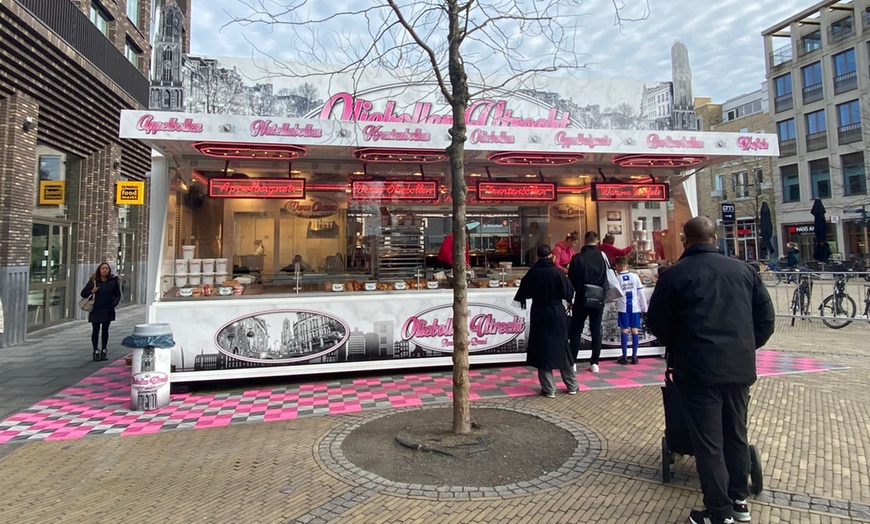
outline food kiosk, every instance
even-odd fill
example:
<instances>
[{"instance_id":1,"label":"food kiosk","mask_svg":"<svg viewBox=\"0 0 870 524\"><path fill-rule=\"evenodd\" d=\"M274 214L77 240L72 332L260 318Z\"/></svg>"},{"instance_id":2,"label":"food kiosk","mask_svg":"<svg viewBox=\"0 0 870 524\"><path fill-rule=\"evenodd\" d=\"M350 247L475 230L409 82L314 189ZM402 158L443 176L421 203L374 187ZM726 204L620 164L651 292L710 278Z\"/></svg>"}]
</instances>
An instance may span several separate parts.
<instances>
[{"instance_id":1,"label":"food kiosk","mask_svg":"<svg viewBox=\"0 0 870 524\"><path fill-rule=\"evenodd\" d=\"M621 245L635 246L632 262L651 294L660 266L676 261L680 252L678 229L696 212L692 174L706 165L746 154L777 155L775 135L569 128L557 121L519 126L469 125L465 162L468 187L467 229L470 267L466 275L453 275L450 267L437 260L438 249L452 228L447 124L308 118L265 119L253 116L123 111L119 136L145 141L155 150L150 185L149 322L171 323L176 344L172 355L173 382L440 366L452 363L452 278L467 278L471 364L523 362L529 317L511 300L540 243L552 245L571 231L612 233ZM605 357L619 355L615 308L609 305L604 321ZM662 350L645 331L640 355L660 354Z\"/></svg>"}]
</instances>

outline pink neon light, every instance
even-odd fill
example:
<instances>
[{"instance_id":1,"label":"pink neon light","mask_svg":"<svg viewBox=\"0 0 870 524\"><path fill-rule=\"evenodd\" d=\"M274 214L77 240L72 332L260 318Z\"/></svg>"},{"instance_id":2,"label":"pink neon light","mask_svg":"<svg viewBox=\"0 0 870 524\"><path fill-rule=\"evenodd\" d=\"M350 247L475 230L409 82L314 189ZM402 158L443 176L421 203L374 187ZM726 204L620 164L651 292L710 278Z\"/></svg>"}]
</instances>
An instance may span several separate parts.
<instances>
[{"instance_id":1,"label":"pink neon light","mask_svg":"<svg viewBox=\"0 0 870 524\"><path fill-rule=\"evenodd\" d=\"M488 155L487 159L494 163L502 165L526 165L557 166L573 164L585 158L587 155L580 153L545 153L523 152L499 152Z\"/></svg>"},{"instance_id":2,"label":"pink neon light","mask_svg":"<svg viewBox=\"0 0 870 524\"><path fill-rule=\"evenodd\" d=\"M379 163L433 163L446 161L448 157L446 151L437 149L409 149L387 148L360 148L353 152L354 157L366 162Z\"/></svg>"},{"instance_id":3,"label":"pink neon light","mask_svg":"<svg viewBox=\"0 0 870 524\"><path fill-rule=\"evenodd\" d=\"M251 144L208 142L197 142L192 145L196 150L205 155L218 158L247 159L268 159L293 160L306 154L306 149L301 146L276 144Z\"/></svg>"},{"instance_id":4,"label":"pink neon light","mask_svg":"<svg viewBox=\"0 0 870 524\"><path fill-rule=\"evenodd\" d=\"M613 162L623 167L663 168L685 167L699 164L708 159L708 156L690 155L662 155L640 154L630 154L614 157Z\"/></svg>"}]
</instances>

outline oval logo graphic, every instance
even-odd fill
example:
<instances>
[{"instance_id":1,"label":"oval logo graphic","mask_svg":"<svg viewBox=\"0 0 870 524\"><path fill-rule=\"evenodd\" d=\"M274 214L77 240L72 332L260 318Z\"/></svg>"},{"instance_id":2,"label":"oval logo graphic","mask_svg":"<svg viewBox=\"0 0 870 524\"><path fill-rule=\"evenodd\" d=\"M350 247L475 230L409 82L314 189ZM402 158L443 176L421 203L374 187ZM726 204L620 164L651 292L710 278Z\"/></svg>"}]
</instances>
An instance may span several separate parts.
<instances>
[{"instance_id":1,"label":"oval logo graphic","mask_svg":"<svg viewBox=\"0 0 870 524\"><path fill-rule=\"evenodd\" d=\"M169 382L169 378L168 374L161 372L141 372L133 375L131 379L131 387L136 390L141 391L155 391Z\"/></svg>"},{"instance_id":2,"label":"oval logo graphic","mask_svg":"<svg viewBox=\"0 0 870 524\"><path fill-rule=\"evenodd\" d=\"M318 358L338 350L349 340L349 326L337 317L317 311L289 309L286 310L273 310L237 318L220 327L215 336L215 344L219 351L234 359L250 362L277 364L303 362Z\"/></svg>"},{"instance_id":3,"label":"oval logo graphic","mask_svg":"<svg viewBox=\"0 0 870 524\"><path fill-rule=\"evenodd\" d=\"M550 207L549 213L552 218L564 220L568 220L577 219L585 215L585 208L576 205L565 203L560 203Z\"/></svg>"},{"instance_id":4,"label":"oval logo graphic","mask_svg":"<svg viewBox=\"0 0 870 524\"><path fill-rule=\"evenodd\" d=\"M308 196L305 199L288 201L282 209L293 215L302 218L323 218L331 216L337 213L339 209L339 204L334 200L326 197Z\"/></svg>"},{"instance_id":5,"label":"oval logo graphic","mask_svg":"<svg viewBox=\"0 0 870 524\"><path fill-rule=\"evenodd\" d=\"M526 319L509 309L486 304L468 303L469 317L469 354L508 346L503 349L517 352L516 339L526 330ZM402 327L400 336L404 340L431 350L449 353L453 351L453 312L452 304L430 308L407 318Z\"/></svg>"}]
</instances>

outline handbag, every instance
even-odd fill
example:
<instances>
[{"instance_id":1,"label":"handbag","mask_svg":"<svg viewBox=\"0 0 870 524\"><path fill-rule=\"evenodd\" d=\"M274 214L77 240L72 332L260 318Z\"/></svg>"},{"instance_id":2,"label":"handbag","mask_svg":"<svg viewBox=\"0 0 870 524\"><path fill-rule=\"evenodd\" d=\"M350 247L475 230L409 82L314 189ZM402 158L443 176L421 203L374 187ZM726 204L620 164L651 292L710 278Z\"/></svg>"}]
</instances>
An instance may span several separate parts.
<instances>
[{"instance_id":1,"label":"handbag","mask_svg":"<svg viewBox=\"0 0 870 524\"><path fill-rule=\"evenodd\" d=\"M78 302L78 306L82 311L89 312L93 310L95 299L95 294L91 294L90 296L82 299Z\"/></svg>"},{"instance_id":2,"label":"handbag","mask_svg":"<svg viewBox=\"0 0 870 524\"><path fill-rule=\"evenodd\" d=\"M607 277L606 282L605 297L607 302L612 302L620 299L624 296L620 280L618 276L614 270L609 269L606 271Z\"/></svg>"},{"instance_id":3,"label":"handbag","mask_svg":"<svg viewBox=\"0 0 870 524\"><path fill-rule=\"evenodd\" d=\"M594 309L602 309L605 303L605 290L603 287L591 284L585 284L584 289L584 307Z\"/></svg>"}]
</instances>

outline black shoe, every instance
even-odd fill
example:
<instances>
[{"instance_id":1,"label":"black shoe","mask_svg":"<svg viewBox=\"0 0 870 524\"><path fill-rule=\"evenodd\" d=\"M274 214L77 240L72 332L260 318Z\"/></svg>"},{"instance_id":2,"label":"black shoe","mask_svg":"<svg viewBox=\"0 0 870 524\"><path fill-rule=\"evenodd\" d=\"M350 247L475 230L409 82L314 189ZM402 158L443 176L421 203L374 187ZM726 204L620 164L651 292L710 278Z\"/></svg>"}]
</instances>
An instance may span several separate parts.
<instances>
[{"instance_id":1,"label":"black shoe","mask_svg":"<svg viewBox=\"0 0 870 524\"><path fill-rule=\"evenodd\" d=\"M107 349L103 349L100 353L100 360L103 361L107 361L108 359L107 353Z\"/></svg>"},{"instance_id":2,"label":"black shoe","mask_svg":"<svg viewBox=\"0 0 870 524\"><path fill-rule=\"evenodd\" d=\"M626 365L628 362L626 358L626 357L622 356L624 357L619 357L616 362L619 364L624 365Z\"/></svg>"},{"instance_id":3,"label":"black shoe","mask_svg":"<svg viewBox=\"0 0 870 524\"><path fill-rule=\"evenodd\" d=\"M690 524L734 524L734 519L730 517L724 519L716 519L710 515L709 511L705 510L693 510L690 514L688 522Z\"/></svg>"},{"instance_id":4,"label":"black shoe","mask_svg":"<svg viewBox=\"0 0 870 524\"><path fill-rule=\"evenodd\" d=\"M732 509L732 515L735 521L740 522L751 522L751 516L748 505L746 500L738 500L733 502Z\"/></svg>"},{"instance_id":5,"label":"black shoe","mask_svg":"<svg viewBox=\"0 0 870 524\"><path fill-rule=\"evenodd\" d=\"M542 390L541 395L547 398L555 398L555 392L547 392L543 391Z\"/></svg>"},{"instance_id":6,"label":"black shoe","mask_svg":"<svg viewBox=\"0 0 870 524\"><path fill-rule=\"evenodd\" d=\"M634 364L638 364L639 361L637 357L632 357L631 360L631 364L636 365Z\"/></svg>"},{"instance_id":7,"label":"black shoe","mask_svg":"<svg viewBox=\"0 0 870 524\"><path fill-rule=\"evenodd\" d=\"M93 351L93 361L99 361L101 360L101 356L99 351L95 349Z\"/></svg>"}]
</instances>

